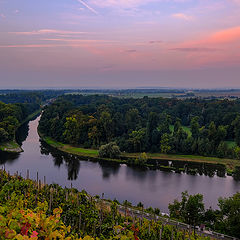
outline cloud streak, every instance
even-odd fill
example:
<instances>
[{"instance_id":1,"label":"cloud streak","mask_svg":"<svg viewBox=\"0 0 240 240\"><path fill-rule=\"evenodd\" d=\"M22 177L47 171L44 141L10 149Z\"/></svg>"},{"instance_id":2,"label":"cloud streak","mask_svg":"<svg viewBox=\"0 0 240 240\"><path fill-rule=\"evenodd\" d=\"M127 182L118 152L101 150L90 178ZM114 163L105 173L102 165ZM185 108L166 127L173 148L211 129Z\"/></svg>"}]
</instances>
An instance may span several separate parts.
<instances>
[{"instance_id":1,"label":"cloud streak","mask_svg":"<svg viewBox=\"0 0 240 240\"><path fill-rule=\"evenodd\" d=\"M178 47L180 48L174 48L168 49L172 51L188 52L214 52L219 51L219 49L213 48L196 47L188 47L182 48Z\"/></svg>"},{"instance_id":2,"label":"cloud streak","mask_svg":"<svg viewBox=\"0 0 240 240\"><path fill-rule=\"evenodd\" d=\"M60 34L64 35L66 34L71 35L88 34L91 32L86 32L72 31L68 31L52 29L40 29L40 30L25 32L8 32L9 34L24 35L39 35L56 34Z\"/></svg>"},{"instance_id":3,"label":"cloud streak","mask_svg":"<svg viewBox=\"0 0 240 240\"><path fill-rule=\"evenodd\" d=\"M78 2L85 6L86 8L96 15L99 15L97 11L93 8L83 1L82 0L78 0Z\"/></svg>"}]
</instances>

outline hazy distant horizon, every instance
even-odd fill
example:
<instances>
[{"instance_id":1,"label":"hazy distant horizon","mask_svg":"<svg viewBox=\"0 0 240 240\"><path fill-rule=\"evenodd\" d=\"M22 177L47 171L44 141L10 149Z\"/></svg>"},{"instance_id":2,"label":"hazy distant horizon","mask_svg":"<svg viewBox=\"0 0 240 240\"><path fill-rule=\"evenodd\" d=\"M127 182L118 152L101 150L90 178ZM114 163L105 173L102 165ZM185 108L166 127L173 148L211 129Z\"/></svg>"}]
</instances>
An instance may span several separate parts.
<instances>
[{"instance_id":1,"label":"hazy distant horizon","mask_svg":"<svg viewBox=\"0 0 240 240\"><path fill-rule=\"evenodd\" d=\"M172 91L176 90L189 91L196 91L200 90L205 91L207 90L212 91L231 91L240 90L240 87L238 88L231 87L227 88L190 88L170 87L157 87L151 86L153 87L142 87L122 88L114 87L110 88L100 87L91 87L93 88L85 87L78 87L74 88L70 87L61 87L63 88L55 87L46 87L24 88L0 88L1 91L7 90L12 91L16 90L17 91L25 91L23 90L29 91L48 90L58 90L85 91L90 91L94 90L98 91L99 90L104 91L108 91L115 90L113 91L130 90L168 90Z\"/></svg>"}]
</instances>

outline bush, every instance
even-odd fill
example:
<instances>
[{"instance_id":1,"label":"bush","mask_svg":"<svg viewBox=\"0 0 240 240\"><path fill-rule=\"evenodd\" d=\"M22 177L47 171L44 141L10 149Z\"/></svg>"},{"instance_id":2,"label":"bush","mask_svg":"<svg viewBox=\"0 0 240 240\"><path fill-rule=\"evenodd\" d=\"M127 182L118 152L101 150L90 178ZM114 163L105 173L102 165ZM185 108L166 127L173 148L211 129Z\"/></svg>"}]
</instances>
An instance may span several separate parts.
<instances>
[{"instance_id":1,"label":"bush","mask_svg":"<svg viewBox=\"0 0 240 240\"><path fill-rule=\"evenodd\" d=\"M137 158L135 163L139 165L145 165L147 162L148 158L146 153L144 152L140 154L138 158Z\"/></svg>"},{"instance_id":2,"label":"bush","mask_svg":"<svg viewBox=\"0 0 240 240\"><path fill-rule=\"evenodd\" d=\"M117 143L112 142L105 145L102 145L99 150L99 157L104 158L119 158L121 154L121 152L119 148L116 144Z\"/></svg>"}]
</instances>

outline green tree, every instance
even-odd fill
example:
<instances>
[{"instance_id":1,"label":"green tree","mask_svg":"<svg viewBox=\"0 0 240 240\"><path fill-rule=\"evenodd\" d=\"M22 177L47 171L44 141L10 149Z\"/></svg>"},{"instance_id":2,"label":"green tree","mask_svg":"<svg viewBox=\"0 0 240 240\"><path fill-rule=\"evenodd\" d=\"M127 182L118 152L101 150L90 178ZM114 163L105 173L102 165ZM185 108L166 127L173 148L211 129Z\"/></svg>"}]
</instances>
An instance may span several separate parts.
<instances>
[{"instance_id":1,"label":"green tree","mask_svg":"<svg viewBox=\"0 0 240 240\"><path fill-rule=\"evenodd\" d=\"M219 202L218 205L220 209L221 215L221 220L224 227L224 230L226 234L229 234L233 236L238 237L240 236L240 193L237 193L232 196L233 197L225 198L221 198L217 201Z\"/></svg>"},{"instance_id":2,"label":"green tree","mask_svg":"<svg viewBox=\"0 0 240 240\"><path fill-rule=\"evenodd\" d=\"M66 118L65 129L64 133L64 137L65 137L67 142L71 144L77 144L78 142L79 136L78 125L76 117L76 115L72 115L74 116L68 117Z\"/></svg>"},{"instance_id":3,"label":"green tree","mask_svg":"<svg viewBox=\"0 0 240 240\"><path fill-rule=\"evenodd\" d=\"M136 161L136 164L142 165L146 164L146 163L148 159L147 154L144 152L140 154Z\"/></svg>"},{"instance_id":4,"label":"green tree","mask_svg":"<svg viewBox=\"0 0 240 240\"><path fill-rule=\"evenodd\" d=\"M164 134L163 134L161 138L160 145L161 153L164 153L165 154L170 152L171 150L170 139L170 135L166 133Z\"/></svg>"},{"instance_id":5,"label":"green tree","mask_svg":"<svg viewBox=\"0 0 240 240\"><path fill-rule=\"evenodd\" d=\"M137 126L139 123L140 118L139 113L139 111L135 108L131 108L133 109L128 110L125 117L126 121L126 123L128 131L135 130Z\"/></svg>"},{"instance_id":6,"label":"green tree","mask_svg":"<svg viewBox=\"0 0 240 240\"><path fill-rule=\"evenodd\" d=\"M170 216L181 220L189 224L194 226L194 230L195 230L195 226L199 225L203 216L204 212L204 210L203 195L199 194L194 195L190 195L186 192L182 192L182 199L181 201L175 200L173 204L169 204L169 206Z\"/></svg>"},{"instance_id":7,"label":"green tree","mask_svg":"<svg viewBox=\"0 0 240 240\"><path fill-rule=\"evenodd\" d=\"M105 145L102 145L99 149L99 157L104 158L119 158L121 154L121 152L119 148L116 144L117 143L111 142Z\"/></svg>"},{"instance_id":8,"label":"green tree","mask_svg":"<svg viewBox=\"0 0 240 240\"><path fill-rule=\"evenodd\" d=\"M144 128L145 129L141 129L133 131L129 134L129 140L130 144L134 145L133 146L133 151L136 152L141 152L144 144L144 140L146 135L146 129Z\"/></svg>"},{"instance_id":9,"label":"green tree","mask_svg":"<svg viewBox=\"0 0 240 240\"><path fill-rule=\"evenodd\" d=\"M235 158L240 160L240 147L238 146L236 146L233 151L234 151L234 156Z\"/></svg>"},{"instance_id":10,"label":"green tree","mask_svg":"<svg viewBox=\"0 0 240 240\"><path fill-rule=\"evenodd\" d=\"M217 149L217 156L220 158L224 158L228 153L228 147L226 143L222 141L221 141Z\"/></svg>"},{"instance_id":11,"label":"green tree","mask_svg":"<svg viewBox=\"0 0 240 240\"><path fill-rule=\"evenodd\" d=\"M177 133L178 131L181 127L181 119L177 118L174 125L174 133Z\"/></svg>"},{"instance_id":12,"label":"green tree","mask_svg":"<svg viewBox=\"0 0 240 240\"><path fill-rule=\"evenodd\" d=\"M199 127L200 129L199 121L199 117L194 117L193 119L192 117L191 123L191 127L192 137L194 138L198 138L199 136Z\"/></svg>"},{"instance_id":13,"label":"green tree","mask_svg":"<svg viewBox=\"0 0 240 240\"><path fill-rule=\"evenodd\" d=\"M9 136L7 132L8 131L6 131L2 128L0 128L0 143L6 142L9 138Z\"/></svg>"},{"instance_id":14,"label":"green tree","mask_svg":"<svg viewBox=\"0 0 240 240\"><path fill-rule=\"evenodd\" d=\"M149 115L147 123L146 135L147 145L150 147L152 143L152 135L153 131L157 128L159 120L158 114L155 112L151 112Z\"/></svg>"},{"instance_id":15,"label":"green tree","mask_svg":"<svg viewBox=\"0 0 240 240\"><path fill-rule=\"evenodd\" d=\"M227 130L225 126L220 125L217 129L216 136L216 140L218 144L222 141L224 141L227 135Z\"/></svg>"},{"instance_id":16,"label":"green tree","mask_svg":"<svg viewBox=\"0 0 240 240\"><path fill-rule=\"evenodd\" d=\"M103 111L100 116L99 122L102 129L103 134L102 132L101 136L105 138L101 139L105 142L110 142L113 136L113 132L114 132L113 128L113 124L112 120L111 115L109 112L105 111Z\"/></svg>"},{"instance_id":17,"label":"green tree","mask_svg":"<svg viewBox=\"0 0 240 240\"><path fill-rule=\"evenodd\" d=\"M235 140L238 146L240 146L240 116L235 117L237 118L232 122L232 124L234 127L234 132Z\"/></svg>"},{"instance_id":18,"label":"green tree","mask_svg":"<svg viewBox=\"0 0 240 240\"><path fill-rule=\"evenodd\" d=\"M212 121L209 126L209 133L208 137L210 141L215 141L216 139L217 131L215 123Z\"/></svg>"},{"instance_id":19,"label":"green tree","mask_svg":"<svg viewBox=\"0 0 240 240\"><path fill-rule=\"evenodd\" d=\"M187 133L184 131L182 127L180 127L176 133L174 131L174 140L175 150L178 152L183 152L184 150L184 143L185 141L188 137Z\"/></svg>"}]
</instances>

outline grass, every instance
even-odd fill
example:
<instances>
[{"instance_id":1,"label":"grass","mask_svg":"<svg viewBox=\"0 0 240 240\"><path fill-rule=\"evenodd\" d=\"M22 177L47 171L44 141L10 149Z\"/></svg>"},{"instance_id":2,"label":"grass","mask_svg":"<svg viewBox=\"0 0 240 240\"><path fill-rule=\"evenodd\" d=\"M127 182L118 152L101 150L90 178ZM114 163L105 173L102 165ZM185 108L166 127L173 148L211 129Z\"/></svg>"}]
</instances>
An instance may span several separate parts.
<instances>
[{"instance_id":1,"label":"grass","mask_svg":"<svg viewBox=\"0 0 240 240\"><path fill-rule=\"evenodd\" d=\"M68 153L76 154L82 156L97 156L98 154L98 150L91 149L87 149L79 147L75 147L68 144L64 144L56 141L53 139L49 137L42 137L45 142L53 147Z\"/></svg>"},{"instance_id":2,"label":"grass","mask_svg":"<svg viewBox=\"0 0 240 240\"><path fill-rule=\"evenodd\" d=\"M209 157L194 155L182 155L170 154L152 153L148 153L148 158L155 159L169 160L178 161L185 161L202 163L219 164L226 166L226 168L230 170L234 170L236 166L240 166L240 160L221 158L213 157ZM136 157L140 154L138 153L134 153L132 154L127 154L127 155L132 157Z\"/></svg>"},{"instance_id":3,"label":"grass","mask_svg":"<svg viewBox=\"0 0 240 240\"><path fill-rule=\"evenodd\" d=\"M1 151L10 152L14 152L19 153L17 152L22 152L22 150L20 146L15 142L17 141L9 141L11 142L3 143L0 145L0 149Z\"/></svg>"}]
</instances>

